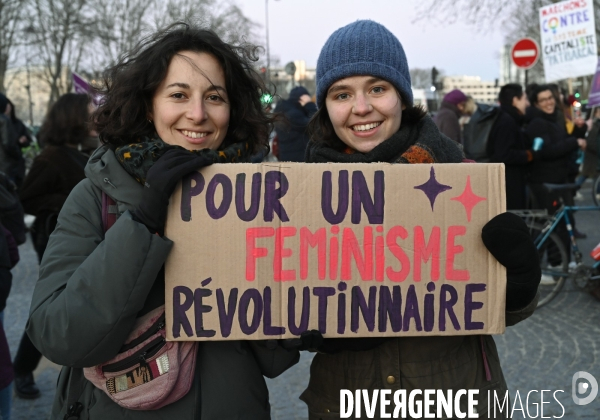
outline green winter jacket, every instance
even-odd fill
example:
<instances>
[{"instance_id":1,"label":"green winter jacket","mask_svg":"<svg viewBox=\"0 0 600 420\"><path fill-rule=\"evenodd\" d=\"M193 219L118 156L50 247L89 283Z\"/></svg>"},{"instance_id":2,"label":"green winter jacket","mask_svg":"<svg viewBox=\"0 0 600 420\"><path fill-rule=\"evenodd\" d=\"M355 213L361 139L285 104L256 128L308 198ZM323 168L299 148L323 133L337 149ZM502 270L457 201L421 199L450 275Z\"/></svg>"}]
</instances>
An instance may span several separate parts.
<instances>
[{"instance_id":1,"label":"green winter jacket","mask_svg":"<svg viewBox=\"0 0 600 420\"><path fill-rule=\"evenodd\" d=\"M198 351L197 368L193 387L184 398L159 410L137 411L123 409L83 377L81 368L105 362L115 356L130 332L137 316L147 301L156 300L157 288L152 288L173 245L168 238L151 234L145 226L132 219L131 212L141 198L142 186L123 169L108 146L103 146L92 155L85 171L87 178L75 187L60 212L56 229L51 236L41 264L39 279L34 290L27 329L33 343L49 360L64 366L59 377L51 419L63 419L67 406L69 389L76 389L83 408L80 419L199 419L206 420L249 419L270 419L270 409L266 384L263 376L275 377L297 362L299 352L286 350L278 346L267 346L265 342L234 341L201 343ZM104 235L101 202L102 190L117 202L119 219ZM77 381L70 387L70 380Z\"/></svg>"}]
</instances>

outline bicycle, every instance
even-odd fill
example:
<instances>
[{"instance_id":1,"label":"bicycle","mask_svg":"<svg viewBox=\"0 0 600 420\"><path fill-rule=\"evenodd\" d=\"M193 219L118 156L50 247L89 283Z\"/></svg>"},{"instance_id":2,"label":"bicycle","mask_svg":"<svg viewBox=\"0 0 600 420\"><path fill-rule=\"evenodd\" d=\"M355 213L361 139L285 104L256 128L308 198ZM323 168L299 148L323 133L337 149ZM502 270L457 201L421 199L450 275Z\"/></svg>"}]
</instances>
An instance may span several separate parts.
<instances>
[{"instance_id":1,"label":"bicycle","mask_svg":"<svg viewBox=\"0 0 600 420\"><path fill-rule=\"evenodd\" d=\"M542 279L538 289L540 294L537 308L541 307L551 301L563 288L567 279L571 279L577 287L585 291L589 291L600 284L600 260L592 265L583 264L583 255L579 249L574 233L569 212L578 211L600 211L600 206L566 206L560 197L560 207L552 216L545 210L515 210L511 211L524 219L530 231L539 252L542 275ZM549 192L557 192L561 191L572 192L580 187L576 184L543 184ZM570 248L568 252L556 229L563 220L569 238ZM595 189L600 181L597 179L593 186L592 194L596 203Z\"/></svg>"},{"instance_id":2,"label":"bicycle","mask_svg":"<svg viewBox=\"0 0 600 420\"><path fill-rule=\"evenodd\" d=\"M600 206L600 175L597 175L595 179L592 186L592 198L596 206Z\"/></svg>"}]
</instances>

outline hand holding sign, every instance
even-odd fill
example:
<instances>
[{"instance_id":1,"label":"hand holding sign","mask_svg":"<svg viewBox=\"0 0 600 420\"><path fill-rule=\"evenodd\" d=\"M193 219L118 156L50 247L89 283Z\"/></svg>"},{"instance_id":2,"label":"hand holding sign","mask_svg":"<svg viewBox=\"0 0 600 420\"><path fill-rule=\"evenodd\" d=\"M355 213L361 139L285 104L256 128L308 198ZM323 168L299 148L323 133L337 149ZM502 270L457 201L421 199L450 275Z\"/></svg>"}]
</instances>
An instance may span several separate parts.
<instances>
[{"instance_id":1,"label":"hand holding sign","mask_svg":"<svg viewBox=\"0 0 600 420\"><path fill-rule=\"evenodd\" d=\"M485 245L498 261L507 268L506 310L513 311L521 309L528 305L535 297L541 277L541 272L538 252L528 229L524 221L516 215L511 213L502 213L486 223L482 230L482 239Z\"/></svg>"},{"instance_id":2,"label":"hand holding sign","mask_svg":"<svg viewBox=\"0 0 600 420\"><path fill-rule=\"evenodd\" d=\"M164 227L167 210L169 203L169 198L180 179L191 172L212 164L212 160L206 156L194 154L181 148L172 148L165 152L152 166L147 173L142 199L135 213L135 218L139 221L144 224L152 231L162 234Z\"/></svg>"}]
</instances>

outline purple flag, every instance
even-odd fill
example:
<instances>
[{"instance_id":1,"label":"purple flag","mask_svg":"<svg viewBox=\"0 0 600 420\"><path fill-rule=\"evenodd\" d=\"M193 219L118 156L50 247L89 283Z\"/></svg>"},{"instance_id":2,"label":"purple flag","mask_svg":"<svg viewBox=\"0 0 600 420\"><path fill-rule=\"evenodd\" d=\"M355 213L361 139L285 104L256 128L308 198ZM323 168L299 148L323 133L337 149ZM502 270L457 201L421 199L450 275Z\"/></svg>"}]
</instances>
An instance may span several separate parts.
<instances>
[{"instance_id":1,"label":"purple flag","mask_svg":"<svg viewBox=\"0 0 600 420\"><path fill-rule=\"evenodd\" d=\"M600 59L599 59L594 76L587 104L588 108L591 107L600 106Z\"/></svg>"},{"instance_id":2,"label":"purple flag","mask_svg":"<svg viewBox=\"0 0 600 420\"><path fill-rule=\"evenodd\" d=\"M87 82L79 75L73 72L72 74L73 80L73 89L75 93L88 94L92 96L93 103L97 106L101 103L102 95L96 94L94 92L91 85Z\"/></svg>"}]
</instances>

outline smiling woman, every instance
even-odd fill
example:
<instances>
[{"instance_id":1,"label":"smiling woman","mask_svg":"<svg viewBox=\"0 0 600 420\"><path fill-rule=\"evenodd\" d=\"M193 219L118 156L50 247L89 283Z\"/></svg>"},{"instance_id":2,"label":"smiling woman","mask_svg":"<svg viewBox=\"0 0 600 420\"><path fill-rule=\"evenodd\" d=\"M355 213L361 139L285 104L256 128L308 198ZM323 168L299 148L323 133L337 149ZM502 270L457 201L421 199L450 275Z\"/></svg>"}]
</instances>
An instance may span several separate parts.
<instances>
[{"instance_id":1,"label":"smiling woman","mask_svg":"<svg viewBox=\"0 0 600 420\"><path fill-rule=\"evenodd\" d=\"M265 376L273 378L298 361L298 351L285 349L274 343L237 341L194 343L165 343L163 320L165 297L164 264L174 242L163 234L170 195L182 177L213 163L246 162L252 153L267 147L270 119L263 112L260 100L264 87L251 67L252 49L225 44L215 33L179 23L148 38L106 73L103 100L93 119L104 145L94 152L85 169L86 178L75 187L59 214L57 227L50 239L40 269L40 278L35 289L27 332L35 346L49 359L64 366L58 382L51 419L178 419L271 418Z\"/></svg>"},{"instance_id":2,"label":"smiling woman","mask_svg":"<svg viewBox=\"0 0 600 420\"><path fill-rule=\"evenodd\" d=\"M419 106L414 106L407 60L399 40L383 26L373 21L360 20L334 31L321 50L317 66L317 99L319 107L309 126L312 136L306 155L306 162L373 163L382 162L408 164L461 163L464 157L460 146L440 132L434 123ZM301 396L308 406L310 420L340 418L340 397L343 392L404 390L408 393L414 390L433 389L464 389L481 390L480 397L489 389L504 391L506 387L494 342L491 336L470 336L435 337L349 338L324 339L312 363L309 385ZM524 250L517 254L528 257L507 266L506 320L508 326L531 315L536 305L536 292L540 277L536 249L523 222L515 215L501 214L487 223L482 232L482 239L494 257L506 265L501 250ZM375 412L385 419L385 402L380 399ZM476 409L484 418L487 409L482 396ZM490 237L503 243L503 247L494 247ZM510 270L513 266L520 276L513 276ZM441 287L453 287L448 282ZM416 243L410 248L418 249Z\"/></svg>"},{"instance_id":3,"label":"smiling woman","mask_svg":"<svg viewBox=\"0 0 600 420\"><path fill-rule=\"evenodd\" d=\"M402 118L402 109L407 108L402 103L400 96L392 84L384 80L367 76L356 76L338 80L329 88L325 102L336 134L346 145L362 153L368 152L399 130Z\"/></svg>"},{"instance_id":4,"label":"smiling woman","mask_svg":"<svg viewBox=\"0 0 600 420\"><path fill-rule=\"evenodd\" d=\"M151 116L158 135L164 142L173 145L178 145L190 150L199 150L207 148L216 151L221 145L227 132L230 115L230 107L226 90L224 73L219 63L213 55L202 52L183 51L174 56L169 66L166 77L159 86L153 98Z\"/></svg>"}]
</instances>

